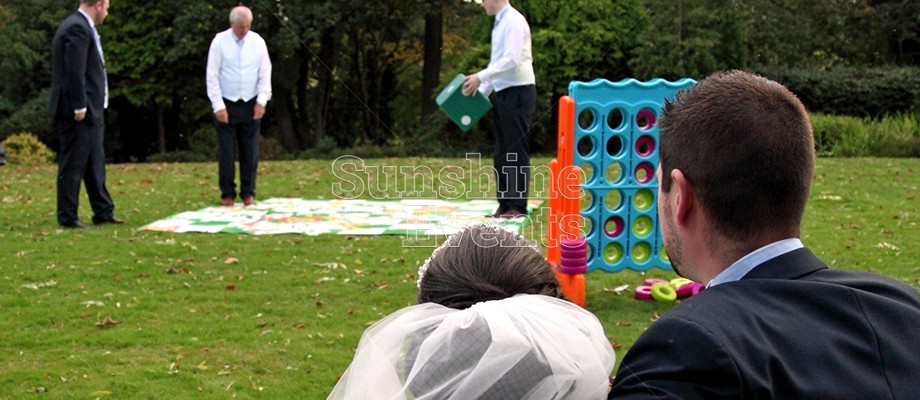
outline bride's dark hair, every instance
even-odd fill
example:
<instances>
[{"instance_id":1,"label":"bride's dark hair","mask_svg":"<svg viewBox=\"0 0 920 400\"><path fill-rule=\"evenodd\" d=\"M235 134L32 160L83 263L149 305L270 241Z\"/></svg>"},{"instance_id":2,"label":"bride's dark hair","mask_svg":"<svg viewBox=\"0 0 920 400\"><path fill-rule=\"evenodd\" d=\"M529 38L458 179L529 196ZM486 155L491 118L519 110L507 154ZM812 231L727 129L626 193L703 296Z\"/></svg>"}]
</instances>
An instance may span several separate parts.
<instances>
[{"instance_id":1,"label":"bride's dark hair","mask_svg":"<svg viewBox=\"0 0 920 400\"><path fill-rule=\"evenodd\" d=\"M564 299L551 267L533 242L496 226L476 225L448 238L446 243L433 253L420 277L418 297L418 303L432 302L456 309L465 309L478 302L503 299L519 294L539 294Z\"/></svg>"}]
</instances>

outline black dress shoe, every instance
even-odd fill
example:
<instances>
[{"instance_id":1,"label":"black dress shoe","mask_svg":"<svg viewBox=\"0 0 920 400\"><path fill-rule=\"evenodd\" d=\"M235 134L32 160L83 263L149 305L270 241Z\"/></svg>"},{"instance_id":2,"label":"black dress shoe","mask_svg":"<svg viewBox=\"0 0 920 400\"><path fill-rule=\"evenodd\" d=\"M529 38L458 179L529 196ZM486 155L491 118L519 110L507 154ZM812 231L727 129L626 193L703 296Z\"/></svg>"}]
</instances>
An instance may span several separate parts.
<instances>
[{"instance_id":1,"label":"black dress shoe","mask_svg":"<svg viewBox=\"0 0 920 400\"><path fill-rule=\"evenodd\" d=\"M499 218L510 209L504 205L500 205L494 213L485 215L485 217Z\"/></svg>"},{"instance_id":2,"label":"black dress shoe","mask_svg":"<svg viewBox=\"0 0 920 400\"><path fill-rule=\"evenodd\" d=\"M123 224L126 222L125 221L113 216L112 217L104 218L101 219L93 218L93 222L95 225L112 224Z\"/></svg>"},{"instance_id":3,"label":"black dress shoe","mask_svg":"<svg viewBox=\"0 0 920 400\"><path fill-rule=\"evenodd\" d=\"M505 219L513 219L522 218L527 216L527 214L518 210L511 208L502 214L496 217L496 218Z\"/></svg>"},{"instance_id":4,"label":"black dress shoe","mask_svg":"<svg viewBox=\"0 0 920 400\"><path fill-rule=\"evenodd\" d=\"M87 225L78 220L73 222L64 224L60 224L61 227L67 229L95 229L95 227L93 226Z\"/></svg>"}]
</instances>

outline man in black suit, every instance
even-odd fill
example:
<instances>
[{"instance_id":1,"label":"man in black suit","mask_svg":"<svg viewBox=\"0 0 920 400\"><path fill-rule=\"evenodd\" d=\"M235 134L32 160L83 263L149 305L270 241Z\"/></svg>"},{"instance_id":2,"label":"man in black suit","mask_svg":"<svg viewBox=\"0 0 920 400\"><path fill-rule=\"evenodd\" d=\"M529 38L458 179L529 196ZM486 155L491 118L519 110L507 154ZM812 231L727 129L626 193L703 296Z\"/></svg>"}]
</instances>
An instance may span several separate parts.
<instances>
[{"instance_id":1,"label":"man in black suit","mask_svg":"<svg viewBox=\"0 0 920 400\"><path fill-rule=\"evenodd\" d=\"M815 159L812 128L803 105L789 90L777 83L746 72L734 71L712 75L665 105L660 124L659 211L663 240L671 262L677 274L708 285L707 289L681 303L655 322L639 338L625 356L616 374L611 399L920 399L916 379L920 374L920 292L905 283L871 273L830 269L799 241L801 220L809 194Z\"/></svg>"},{"instance_id":2,"label":"man in black suit","mask_svg":"<svg viewBox=\"0 0 920 400\"><path fill-rule=\"evenodd\" d=\"M65 228L85 229L89 227L78 219L78 200L81 180L85 182L87 193L94 213L93 222L97 225L124 222L113 215L114 205L105 186L105 158L103 145L104 129L104 111L108 102L108 86L101 44L95 26L102 23L108 14L109 0L81 0L79 8L62 22L53 38L53 63L51 96L49 110L60 136L59 166L57 184L57 211L58 223Z\"/></svg>"}]
</instances>

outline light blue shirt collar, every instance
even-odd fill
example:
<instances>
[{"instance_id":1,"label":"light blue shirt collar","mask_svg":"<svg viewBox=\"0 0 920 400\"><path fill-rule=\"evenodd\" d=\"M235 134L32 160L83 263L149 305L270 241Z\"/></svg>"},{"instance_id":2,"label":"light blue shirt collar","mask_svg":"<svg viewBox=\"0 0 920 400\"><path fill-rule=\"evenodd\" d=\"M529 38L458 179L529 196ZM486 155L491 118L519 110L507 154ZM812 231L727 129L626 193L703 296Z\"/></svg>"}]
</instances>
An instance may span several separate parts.
<instances>
[{"instance_id":1,"label":"light blue shirt collar","mask_svg":"<svg viewBox=\"0 0 920 400\"><path fill-rule=\"evenodd\" d=\"M91 27L95 29L95 25L93 20L92 19L86 12L81 9L77 8L79 9L77 11L81 13L87 20L89 23Z\"/></svg>"},{"instance_id":2,"label":"light blue shirt collar","mask_svg":"<svg viewBox=\"0 0 920 400\"><path fill-rule=\"evenodd\" d=\"M493 25L493 28L497 26L511 7L511 6L512 5L508 4L500 10L495 16L495 21Z\"/></svg>"},{"instance_id":3,"label":"light blue shirt collar","mask_svg":"<svg viewBox=\"0 0 920 400\"><path fill-rule=\"evenodd\" d=\"M775 242L760 248L748 254L735 262L719 274L707 284L706 288L729 282L738 281L747 274L758 266L773 258L804 247L800 239L796 238L791 238Z\"/></svg>"}]
</instances>

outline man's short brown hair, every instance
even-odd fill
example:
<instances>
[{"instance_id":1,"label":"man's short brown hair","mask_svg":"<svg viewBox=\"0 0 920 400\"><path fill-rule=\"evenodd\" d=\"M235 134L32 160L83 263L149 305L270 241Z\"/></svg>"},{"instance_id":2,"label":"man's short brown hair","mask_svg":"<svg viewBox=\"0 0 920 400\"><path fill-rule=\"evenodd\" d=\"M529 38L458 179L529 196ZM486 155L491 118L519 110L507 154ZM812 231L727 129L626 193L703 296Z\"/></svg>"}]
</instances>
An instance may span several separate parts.
<instances>
[{"instance_id":1,"label":"man's short brown hair","mask_svg":"<svg viewBox=\"0 0 920 400\"><path fill-rule=\"evenodd\" d=\"M727 71L713 74L666 103L660 122L660 140L661 190L668 193L671 184L670 171L679 168L693 186L697 197L719 234L740 242L766 234L797 238L814 171L815 154L812 128L804 106L792 92L780 84L757 75L741 71Z\"/></svg>"}]
</instances>

